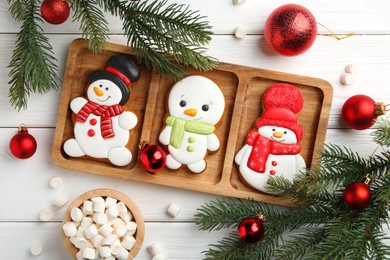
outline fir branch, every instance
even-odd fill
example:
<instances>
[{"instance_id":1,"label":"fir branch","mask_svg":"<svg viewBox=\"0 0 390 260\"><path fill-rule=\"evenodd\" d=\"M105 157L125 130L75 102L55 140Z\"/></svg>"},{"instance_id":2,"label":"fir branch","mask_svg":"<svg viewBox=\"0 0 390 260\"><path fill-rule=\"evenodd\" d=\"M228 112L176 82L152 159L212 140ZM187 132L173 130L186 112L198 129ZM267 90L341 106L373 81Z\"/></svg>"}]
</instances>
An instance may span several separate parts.
<instances>
[{"instance_id":1,"label":"fir branch","mask_svg":"<svg viewBox=\"0 0 390 260\"><path fill-rule=\"evenodd\" d=\"M103 51L105 47L105 42L107 38L108 27L107 22L101 10L95 6L94 1L86 0L73 0L71 7L74 10L73 21L80 21L80 28L83 33L83 37L89 40L88 46L91 51L95 53Z\"/></svg>"},{"instance_id":2,"label":"fir branch","mask_svg":"<svg viewBox=\"0 0 390 260\"><path fill-rule=\"evenodd\" d=\"M208 24L198 12L191 11L183 5L179 4L171 4L166 6L167 0L160 1L156 0L150 3L146 1L140 1L126 2L118 0L97 0L98 4L106 10L114 14L118 14L123 21L123 29L128 39L128 45L132 46L139 60L142 58L149 69L154 68L165 74L170 74L174 79L178 79L184 75L184 71L183 66L192 66L197 69L204 70L210 70L216 66L216 60L204 54L206 50L202 45L209 43L212 33Z\"/></svg>"},{"instance_id":3,"label":"fir branch","mask_svg":"<svg viewBox=\"0 0 390 260\"><path fill-rule=\"evenodd\" d=\"M385 146L389 147L390 145L390 116L382 116L384 117L379 117L376 121L376 125L374 125L378 128L372 133L370 134L373 136L373 140L379 144L383 146Z\"/></svg>"},{"instance_id":4,"label":"fir branch","mask_svg":"<svg viewBox=\"0 0 390 260\"><path fill-rule=\"evenodd\" d=\"M305 231L307 232L292 237L292 240L290 240L285 243L280 247L276 249L273 255L276 259L284 260L297 259L302 259L305 255L316 247L318 243L322 240L325 235L325 229L319 228L320 229Z\"/></svg>"},{"instance_id":5,"label":"fir branch","mask_svg":"<svg viewBox=\"0 0 390 260\"><path fill-rule=\"evenodd\" d=\"M236 260L241 259L243 260L246 259L239 256L243 254L243 252L249 251L251 250L247 248L248 246L240 241L237 237L237 234L231 233L230 232L229 236L224 238L216 244L211 244L209 250L203 252L201 252L205 254L207 260Z\"/></svg>"},{"instance_id":6,"label":"fir branch","mask_svg":"<svg viewBox=\"0 0 390 260\"><path fill-rule=\"evenodd\" d=\"M53 89L58 89L57 83L59 79L57 75L57 67L55 63L57 61L47 37L43 35L43 29L36 23L41 21L39 13L39 9L34 0L20 0L18 1L10 1L10 10L16 20L21 21L21 30L18 35L12 57L8 67L11 68L9 75L10 79L9 84L11 85L9 91L10 102L15 109L27 108L27 100L31 92L45 93Z\"/></svg>"}]
</instances>

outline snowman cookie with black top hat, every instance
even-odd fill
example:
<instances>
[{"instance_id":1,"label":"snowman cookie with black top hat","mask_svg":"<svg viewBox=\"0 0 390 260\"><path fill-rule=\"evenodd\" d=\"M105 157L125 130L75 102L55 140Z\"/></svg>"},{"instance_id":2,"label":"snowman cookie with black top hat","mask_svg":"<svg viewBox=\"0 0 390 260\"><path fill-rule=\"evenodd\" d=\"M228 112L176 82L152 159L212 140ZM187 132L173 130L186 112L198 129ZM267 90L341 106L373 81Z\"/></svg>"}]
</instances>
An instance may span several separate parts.
<instances>
[{"instance_id":1,"label":"snowman cookie with black top hat","mask_svg":"<svg viewBox=\"0 0 390 260\"><path fill-rule=\"evenodd\" d=\"M123 55L114 55L109 60L105 69L96 71L90 74L88 79L89 85L86 92L87 98L77 97L71 101L70 106L72 112L76 114L76 121L74 127L74 139L68 139L64 144L64 150L67 155L74 157L89 156L95 158L106 158L113 164L117 166L124 166L130 163L132 159L132 153L126 146L130 137L130 130L136 126L138 120L136 115L129 111L123 111L123 105L130 99L130 85L138 80L140 76L140 71L136 64L128 57Z\"/></svg>"},{"instance_id":2,"label":"snowman cookie with black top hat","mask_svg":"<svg viewBox=\"0 0 390 260\"><path fill-rule=\"evenodd\" d=\"M256 130L250 130L246 137L246 143L235 156L235 162L239 165L239 169L241 176L248 185L262 192L271 193L267 188L269 176L282 176L291 181L301 171L305 169L305 162L303 158L300 154L302 146L298 143L302 140L303 134L302 128L298 123L297 114L303 107L304 101L301 92L293 85L280 83L273 85L267 89L263 97L263 105L265 109L261 117L256 120Z\"/></svg>"}]
</instances>

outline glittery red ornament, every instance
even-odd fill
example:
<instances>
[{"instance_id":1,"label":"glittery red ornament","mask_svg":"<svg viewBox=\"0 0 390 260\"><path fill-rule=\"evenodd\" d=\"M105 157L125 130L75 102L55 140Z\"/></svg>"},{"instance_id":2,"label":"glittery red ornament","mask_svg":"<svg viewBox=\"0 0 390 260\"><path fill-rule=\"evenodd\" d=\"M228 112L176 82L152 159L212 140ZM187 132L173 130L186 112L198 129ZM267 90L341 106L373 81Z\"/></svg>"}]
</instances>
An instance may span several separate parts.
<instances>
[{"instance_id":1,"label":"glittery red ornament","mask_svg":"<svg viewBox=\"0 0 390 260\"><path fill-rule=\"evenodd\" d=\"M68 2L64 0L45 0L42 2L41 9L41 14L45 21L49 22L48 23L56 25L64 22L68 19L70 12L70 8Z\"/></svg>"},{"instance_id":2,"label":"glittery red ornament","mask_svg":"<svg viewBox=\"0 0 390 260\"><path fill-rule=\"evenodd\" d=\"M349 98L344 104L342 108L342 117L347 124L352 128L357 130L361 130L366 129L370 127L374 124L377 117L386 113L385 108L385 104L381 102L376 102L368 96L364 95L356 95Z\"/></svg>"},{"instance_id":3,"label":"glittery red ornament","mask_svg":"<svg viewBox=\"0 0 390 260\"><path fill-rule=\"evenodd\" d=\"M262 215L258 215L260 216L246 218L242 220L238 227L238 230L237 230L239 238L243 241L247 243L252 244L256 243L262 240L264 235L264 228L263 224L264 220L264 216Z\"/></svg>"},{"instance_id":4,"label":"glittery red ornament","mask_svg":"<svg viewBox=\"0 0 390 260\"><path fill-rule=\"evenodd\" d=\"M166 162L166 153L162 147L155 145L150 145L145 142L142 142L139 146L141 150L141 152L139 158L142 165L144 169L150 173L154 173L164 167Z\"/></svg>"},{"instance_id":5,"label":"glittery red ornament","mask_svg":"<svg viewBox=\"0 0 390 260\"><path fill-rule=\"evenodd\" d=\"M356 182L349 184L345 189L343 194L344 200L349 207L353 209L359 210L363 210L365 208L370 204L371 200L371 192L369 187L366 183L362 182Z\"/></svg>"},{"instance_id":6,"label":"glittery red ornament","mask_svg":"<svg viewBox=\"0 0 390 260\"><path fill-rule=\"evenodd\" d=\"M304 7L296 4L287 4L281 6L273 11L266 20L264 32L266 42L272 49L280 54L287 56L293 56L301 54L309 49L315 41L317 34L317 23L312 13Z\"/></svg>"},{"instance_id":7,"label":"glittery red ornament","mask_svg":"<svg viewBox=\"0 0 390 260\"><path fill-rule=\"evenodd\" d=\"M35 154L37 147L37 143L35 139L32 135L28 133L28 130L26 126L22 125L19 129L17 134L12 138L9 145L11 153L17 158L21 159L25 159L29 158Z\"/></svg>"}]
</instances>

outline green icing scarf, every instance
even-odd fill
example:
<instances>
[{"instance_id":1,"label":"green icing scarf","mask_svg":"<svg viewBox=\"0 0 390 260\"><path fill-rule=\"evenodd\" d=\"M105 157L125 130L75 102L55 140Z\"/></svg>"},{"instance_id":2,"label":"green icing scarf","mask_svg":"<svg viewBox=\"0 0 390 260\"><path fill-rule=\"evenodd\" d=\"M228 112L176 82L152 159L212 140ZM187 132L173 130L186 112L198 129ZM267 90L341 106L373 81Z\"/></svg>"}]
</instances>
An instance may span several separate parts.
<instances>
[{"instance_id":1,"label":"green icing scarf","mask_svg":"<svg viewBox=\"0 0 390 260\"><path fill-rule=\"evenodd\" d=\"M172 127L172 131L170 137L170 145L177 149L181 146L182 141L184 134L185 131L203 135L207 135L211 134L215 131L215 127L211 124L192 121L188 121L184 119L172 117L173 116L168 116L166 120L167 125Z\"/></svg>"}]
</instances>

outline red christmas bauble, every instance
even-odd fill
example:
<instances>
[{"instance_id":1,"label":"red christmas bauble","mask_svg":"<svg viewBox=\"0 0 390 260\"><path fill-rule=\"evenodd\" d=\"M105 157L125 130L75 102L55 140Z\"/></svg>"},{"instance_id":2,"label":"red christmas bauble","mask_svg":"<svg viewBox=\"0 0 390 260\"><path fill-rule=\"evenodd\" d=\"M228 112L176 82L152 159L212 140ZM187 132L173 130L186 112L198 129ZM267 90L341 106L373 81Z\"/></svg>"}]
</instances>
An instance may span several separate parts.
<instances>
[{"instance_id":1,"label":"red christmas bauble","mask_svg":"<svg viewBox=\"0 0 390 260\"><path fill-rule=\"evenodd\" d=\"M41 14L45 21L49 22L48 23L56 25L64 22L68 19L70 12L70 8L68 2L64 0L45 0L42 2L41 9Z\"/></svg>"},{"instance_id":2,"label":"red christmas bauble","mask_svg":"<svg viewBox=\"0 0 390 260\"><path fill-rule=\"evenodd\" d=\"M27 128L23 127L21 127L21 128L15 136L11 139L9 147L12 154L17 158L21 159L25 159L29 158L35 154L37 148L37 144L36 140L32 135L28 133Z\"/></svg>"},{"instance_id":3,"label":"red christmas bauble","mask_svg":"<svg viewBox=\"0 0 390 260\"><path fill-rule=\"evenodd\" d=\"M166 153L164 149L156 145L142 144L140 145L141 151L140 156L139 158L142 165L145 170L151 173L154 173L164 167L166 162Z\"/></svg>"},{"instance_id":4,"label":"red christmas bauble","mask_svg":"<svg viewBox=\"0 0 390 260\"><path fill-rule=\"evenodd\" d=\"M263 227L264 217L262 216L258 216L254 217L251 217L243 219L239 225L237 230L239 238L243 241L247 243L252 244L256 243L262 240L264 235L264 225Z\"/></svg>"},{"instance_id":5,"label":"red christmas bauble","mask_svg":"<svg viewBox=\"0 0 390 260\"><path fill-rule=\"evenodd\" d=\"M375 119L379 116L385 114L385 108L384 103L379 102L375 102L373 99L368 96L364 95L356 95L349 98L344 104L342 108L342 117L347 124L352 128L357 130L361 130L366 129L370 127L375 123Z\"/></svg>"},{"instance_id":6,"label":"red christmas bauble","mask_svg":"<svg viewBox=\"0 0 390 260\"><path fill-rule=\"evenodd\" d=\"M304 7L296 4L287 4L281 6L273 11L266 20L264 32L266 42L272 49L280 54L287 56L293 56L301 54L308 50L313 44L317 35L317 23L312 13Z\"/></svg>"},{"instance_id":7,"label":"red christmas bauble","mask_svg":"<svg viewBox=\"0 0 390 260\"><path fill-rule=\"evenodd\" d=\"M363 182L355 182L350 184L345 188L343 195L344 199L344 200L349 207L353 209L359 210L363 210L365 208L370 204L371 200L371 192L369 186Z\"/></svg>"}]
</instances>

